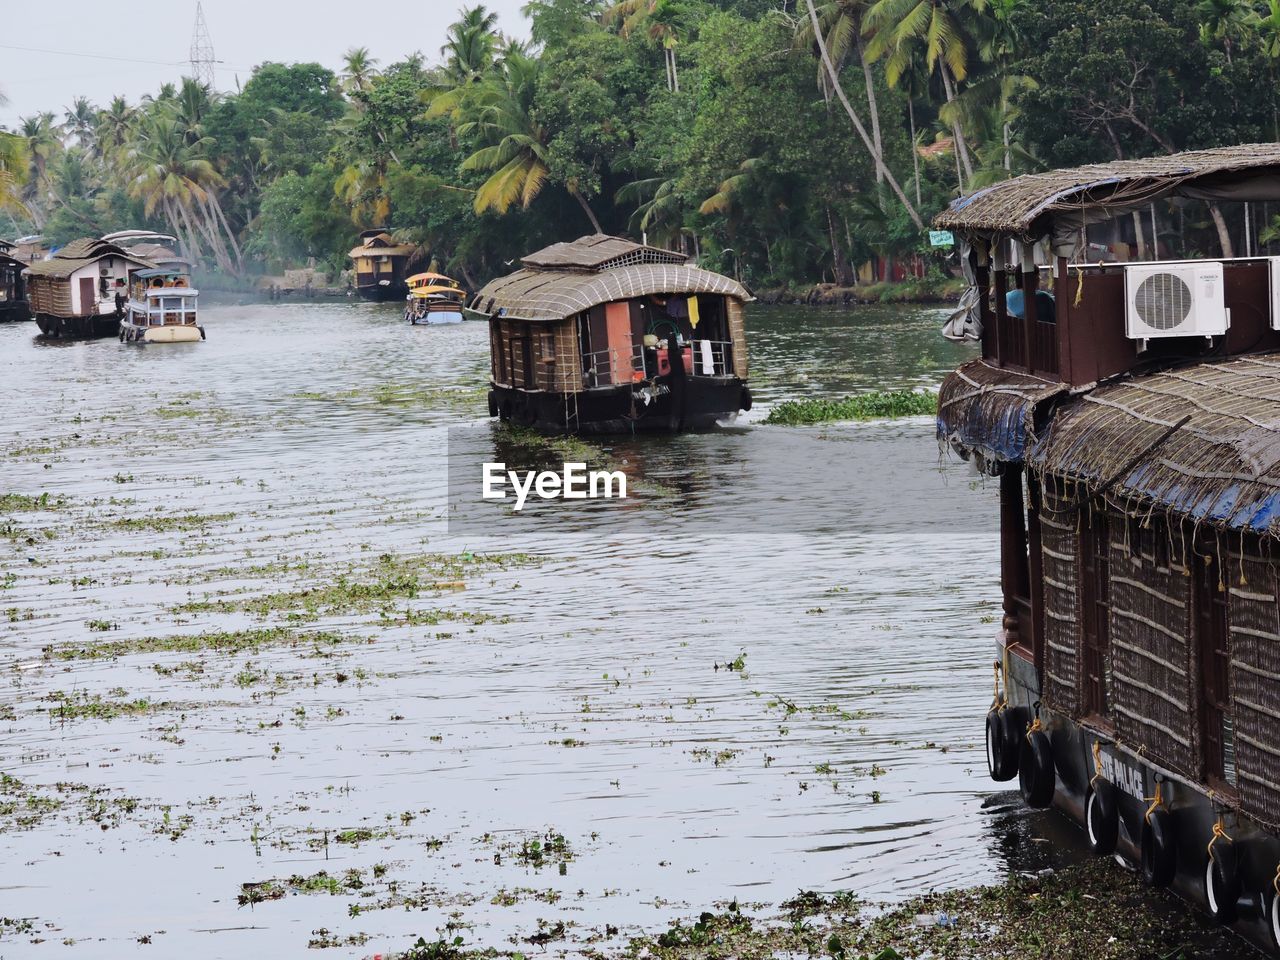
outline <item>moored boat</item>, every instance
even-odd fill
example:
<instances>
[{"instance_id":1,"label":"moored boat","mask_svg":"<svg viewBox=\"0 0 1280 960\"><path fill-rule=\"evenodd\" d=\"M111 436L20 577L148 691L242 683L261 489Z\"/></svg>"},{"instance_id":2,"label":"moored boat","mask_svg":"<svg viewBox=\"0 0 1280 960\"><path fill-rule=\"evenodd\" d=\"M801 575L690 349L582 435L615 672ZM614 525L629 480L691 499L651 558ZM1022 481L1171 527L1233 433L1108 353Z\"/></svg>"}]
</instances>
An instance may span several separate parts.
<instances>
[{"instance_id":1,"label":"moored boat","mask_svg":"<svg viewBox=\"0 0 1280 960\"><path fill-rule=\"evenodd\" d=\"M136 271L153 268L153 264L127 252L119 246L99 239L84 238L74 241L59 250L49 259L33 263L26 268L25 276L30 304L41 332L47 336L64 339L107 337L117 335L124 312L130 275Z\"/></svg>"},{"instance_id":2,"label":"moored boat","mask_svg":"<svg viewBox=\"0 0 1280 960\"><path fill-rule=\"evenodd\" d=\"M589 235L571 243L559 243L523 258L521 270L487 284L472 300L468 312L489 321L491 348L490 415L553 432L629 432L637 430L674 431L707 428L752 406L748 387L744 305L752 296L737 281L688 264L685 255L605 235Z\"/></svg>"},{"instance_id":3,"label":"moored boat","mask_svg":"<svg viewBox=\"0 0 1280 960\"><path fill-rule=\"evenodd\" d=\"M1015 779L1031 807L1056 807L1082 824L1093 851L1133 863L1150 885L1171 888L1262 948L1280 954L1280 513L1280 258L1259 256L1130 263L1085 262L1097 252L1163 201L1267 201L1280 183L1280 142L1132 160L1014 178L955 201L934 225L955 232L973 287L948 329L981 342L981 355L945 378L938 401L938 438L999 481L1003 615L995 659L995 698L985 721L988 770L997 782Z\"/></svg>"},{"instance_id":4,"label":"moored boat","mask_svg":"<svg viewBox=\"0 0 1280 960\"><path fill-rule=\"evenodd\" d=\"M440 273L426 272L408 278L409 291L406 301L405 319L412 325L426 325L460 323L464 318L463 314L465 293L456 281Z\"/></svg>"},{"instance_id":5,"label":"moored boat","mask_svg":"<svg viewBox=\"0 0 1280 960\"><path fill-rule=\"evenodd\" d=\"M23 272L28 264L9 255L10 245L0 243L0 322L28 321L31 317Z\"/></svg>"},{"instance_id":6,"label":"moored boat","mask_svg":"<svg viewBox=\"0 0 1280 960\"><path fill-rule=\"evenodd\" d=\"M190 286L190 279L183 271L156 268L136 271L131 275L129 296L121 323L119 336L122 342L155 343L194 342L205 339L205 331L197 322L198 291Z\"/></svg>"},{"instance_id":7,"label":"moored boat","mask_svg":"<svg viewBox=\"0 0 1280 960\"><path fill-rule=\"evenodd\" d=\"M364 299L374 301L399 301L407 297L408 287L406 280L407 268L418 250L414 245L398 243L384 227L361 232L361 244L350 251L349 256L353 261L355 291Z\"/></svg>"}]
</instances>

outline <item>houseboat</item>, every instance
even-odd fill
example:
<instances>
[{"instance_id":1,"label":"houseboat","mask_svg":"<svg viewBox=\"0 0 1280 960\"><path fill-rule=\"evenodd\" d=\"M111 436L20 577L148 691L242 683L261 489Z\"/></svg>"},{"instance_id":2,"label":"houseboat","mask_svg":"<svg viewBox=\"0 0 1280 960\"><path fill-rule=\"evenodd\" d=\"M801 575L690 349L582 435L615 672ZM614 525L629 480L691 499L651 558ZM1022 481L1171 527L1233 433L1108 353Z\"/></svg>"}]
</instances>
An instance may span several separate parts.
<instances>
[{"instance_id":1,"label":"houseboat","mask_svg":"<svg viewBox=\"0 0 1280 960\"><path fill-rule=\"evenodd\" d=\"M0 323L27 320L31 318L23 274L27 264L10 255L11 246L7 244L0 244Z\"/></svg>"},{"instance_id":2,"label":"houseboat","mask_svg":"<svg viewBox=\"0 0 1280 960\"><path fill-rule=\"evenodd\" d=\"M444 275L427 271L408 278L409 293L407 297L405 319L412 325L424 325L457 323L463 320L465 293L456 281Z\"/></svg>"},{"instance_id":3,"label":"houseboat","mask_svg":"<svg viewBox=\"0 0 1280 960\"><path fill-rule=\"evenodd\" d=\"M168 268L154 268L135 271L131 276L129 295L120 327L119 337L122 342L161 343L195 342L205 339L205 331L197 322L198 291L192 287L185 271Z\"/></svg>"},{"instance_id":4,"label":"houseboat","mask_svg":"<svg viewBox=\"0 0 1280 960\"><path fill-rule=\"evenodd\" d=\"M674 431L705 428L750 407L744 304L753 297L732 279L689 265L684 254L605 235L590 235L569 243L557 243L522 259L522 269L488 284L473 298L468 312L489 322L491 353L490 416L550 432L614 433L641 430Z\"/></svg>"},{"instance_id":5,"label":"houseboat","mask_svg":"<svg viewBox=\"0 0 1280 960\"><path fill-rule=\"evenodd\" d=\"M30 264L25 274L31 308L42 333L47 336L66 339L117 336L128 298L129 277L133 272L154 267L150 262L129 253L119 246L102 240L85 238L71 242L56 252L51 258Z\"/></svg>"},{"instance_id":6,"label":"houseboat","mask_svg":"<svg viewBox=\"0 0 1280 960\"><path fill-rule=\"evenodd\" d=\"M360 233L361 244L348 253L354 264L354 290L364 299L374 301L402 301L409 294L406 279L408 268L419 251L415 245L398 243L384 227Z\"/></svg>"},{"instance_id":7,"label":"houseboat","mask_svg":"<svg viewBox=\"0 0 1280 960\"><path fill-rule=\"evenodd\" d=\"M954 233L972 289L950 327L979 341L982 354L947 376L939 393L938 439L998 481L1003 615L994 661L995 696L985 722L988 772L996 781L1016 780L1031 807L1057 807L1082 824L1094 852L1132 862L1151 886L1171 888L1273 955L1280 954L1280 258L1254 256L1155 262L1095 262L1104 241L1154 225L1157 210L1185 210L1188 202L1220 204L1273 200L1280 185L1280 142L1109 163L1019 177L959 198L934 223Z\"/></svg>"}]
</instances>

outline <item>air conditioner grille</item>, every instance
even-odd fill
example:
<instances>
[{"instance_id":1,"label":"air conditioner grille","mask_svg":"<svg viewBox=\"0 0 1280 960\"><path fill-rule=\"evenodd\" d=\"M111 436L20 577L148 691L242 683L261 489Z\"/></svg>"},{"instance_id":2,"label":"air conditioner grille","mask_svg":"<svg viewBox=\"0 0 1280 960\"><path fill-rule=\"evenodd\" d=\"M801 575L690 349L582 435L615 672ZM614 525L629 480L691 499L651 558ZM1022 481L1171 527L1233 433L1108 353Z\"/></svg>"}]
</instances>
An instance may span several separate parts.
<instances>
[{"instance_id":1,"label":"air conditioner grille","mask_svg":"<svg viewBox=\"0 0 1280 960\"><path fill-rule=\"evenodd\" d=\"M1150 275L1141 282L1134 296L1134 308L1145 325L1156 330L1170 330L1182 324L1190 315L1192 307L1192 296L1190 288L1179 276L1173 273L1162 272Z\"/></svg>"}]
</instances>

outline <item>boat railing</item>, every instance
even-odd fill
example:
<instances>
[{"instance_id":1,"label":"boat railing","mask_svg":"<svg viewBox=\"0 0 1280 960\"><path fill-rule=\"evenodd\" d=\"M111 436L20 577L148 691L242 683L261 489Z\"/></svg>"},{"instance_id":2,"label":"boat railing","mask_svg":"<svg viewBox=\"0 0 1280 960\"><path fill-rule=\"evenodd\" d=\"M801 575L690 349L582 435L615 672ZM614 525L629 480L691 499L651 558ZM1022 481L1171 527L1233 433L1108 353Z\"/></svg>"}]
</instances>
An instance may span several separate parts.
<instances>
[{"instance_id":1,"label":"boat railing","mask_svg":"<svg viewBox=\"0 0 1280 960\"><path fill-rule=\"evenodd\" d=\"M686 342L691 349L692 373L698 376L728 377L733 375L733 345L731 341L717 341L705 339L697 339Z\"/></svg>"},{"instance_id":2,"label":"boat railing","mask_svg":"<svg viewBox=\"0 0 1280 960\"><path fill-rule=\"evenodd\" d=\"M584 384L586 388L606 387L629 382L635 379L635 373L644 376L644 365L643 348L634 347L628 355L614 347L583 354Z\"/></svg>"},{"instance_id":3,"label":"boat railing","mask_svg":"<svg viewBox=\"0 0 1280 960\"><path fill-rule=\"evenodd\" d=\"M197 291L191 288L149 288L144 302L136 299L130 301L130 310L147 326L172 325L195 325L197 321Z\"/></svg>"}]
</instances>

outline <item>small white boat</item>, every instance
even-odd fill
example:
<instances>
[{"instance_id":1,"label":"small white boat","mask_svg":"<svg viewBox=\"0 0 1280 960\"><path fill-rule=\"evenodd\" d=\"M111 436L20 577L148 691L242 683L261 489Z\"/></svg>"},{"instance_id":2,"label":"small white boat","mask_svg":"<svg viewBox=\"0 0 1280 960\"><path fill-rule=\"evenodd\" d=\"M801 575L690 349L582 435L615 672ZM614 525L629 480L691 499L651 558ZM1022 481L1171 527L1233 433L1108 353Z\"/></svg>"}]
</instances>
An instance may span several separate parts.
<instances>
[{"instance_id":1,"label":"small white boat","mask_svg":"<svg viewBox=\"0 0 1280 960\"><path fill-rule=\"evenodd\" d=\"M121 342L156 343L196 342L205 339L204 329L197 324L198 291L190 286L190 279L185 273L171 269L149 269L132 273L128 302L124 307L119 334Z\"/></svg>"}]
</instances>

